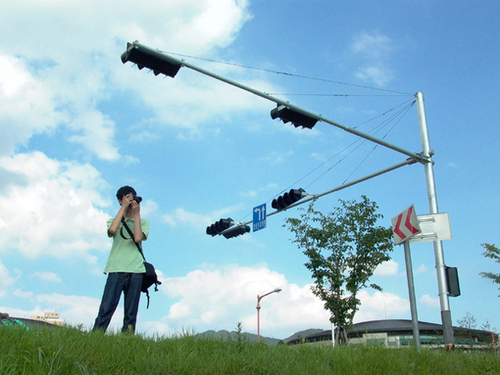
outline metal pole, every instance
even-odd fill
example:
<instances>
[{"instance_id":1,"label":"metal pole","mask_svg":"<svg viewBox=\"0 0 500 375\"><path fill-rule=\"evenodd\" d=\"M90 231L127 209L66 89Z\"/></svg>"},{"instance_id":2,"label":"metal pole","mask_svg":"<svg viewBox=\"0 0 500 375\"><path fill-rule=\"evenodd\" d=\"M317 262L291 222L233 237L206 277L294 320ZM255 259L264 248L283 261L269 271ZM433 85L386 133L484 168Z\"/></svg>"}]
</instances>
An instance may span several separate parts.
<instances>
[{"instance_id":1,"label":"metal pole","mask_svg":"<svg viewBox=\"0 0 500 375\"><path fill-rule=\"evenodd\" d=\"M257 325L258 333L257 337L259 343L260 341L260 298L258 294L257 296Z\"/></svg>"},{"instance_id":2,"label":"metal pole","mask_svg":"<svg viewBox=\"0 0 500 375\"><path fill-rule=\"evenodd\" d=\"M182 60L173 57L165 53L146 46L134 40L127 49L136 48L140 48L148 51L156 59L163 60L167 59L170 64L173 62L181 66L184 66L195 71L226 83L278 104L300 112L308 116L329 124L348 132L388 148L406 155L414 159L424 163L427 161L423 156L409 151L380 139L364 133L354 128L343 125L319 115L301 108L292 104L287 101L274 97L269 94L252 88L214 73Z\"/></svg>"},{"instance_id":3,"label":"metal pole","mask_svg":"<svg viewBox=\"0 0 500 375\"><path fill-rule=\"evenodd\" d=\"M454 337L448 293L446 283L445 265L442 241L434 241L434 251L439 294L441 310L441 316L443 328L443 337L446 348L451 348L454 344ZM429 162L424 165L426 177L429 206L431 214L439 213L433 168L433 163L432 158L433 152L430 147L427 123L424 102L424 98L422 92L416 92L416 100L422 145L422 153L424 157L428 158Z\"/></svg>"},{"instance_id":4,"label":"metal pole","mask_svg":"<svg viewBox=\"0 0 500 375\"><path fill-rule=\"evenodd\" d=\"M389 172L404 166L413 164L417 162L415 159L410 158L405 161L395 165L361 178L342 185L340 186L320 194L311 194L310 193L311 197L301 200L287 207L282 210L277 210L266 215L269 217L279 213L285 210L304 204L313 200L324 196L344 189L367 180ZM243 223L238 223L238 225L243 226L252 223L252 221L248 221ZM223 234L235 228L231 227L218 234Z\"/></svg>"},{"instance_id":5,"label":"metal pole","mask_svg":"<svg viewBox=\"0 0 500 375\"><path fill-rule=\"evenodd\" d=\"M420 340L417 308L415 295L414 280L413 275L411 255L410 251L409 240L405 240L404 243L404 249L406 265L406 269L408 284L410 303L410 307L412 320L413 334L413 338L417 352L420 353Z\"/></svg>"},{"instance_id":6,"label":"metal pole","mask_svg":"<svg viewBox=\"0 0 500 375\"><path fill-rule=\"evenodd\" d=\"M259 343L260 341L260 300L264 297L273 293L277 293L281 292L281 289L277 288L276 289L261 296L257 295L257 325L258 333L257 337Z\"/></svg>"}]
</instances>

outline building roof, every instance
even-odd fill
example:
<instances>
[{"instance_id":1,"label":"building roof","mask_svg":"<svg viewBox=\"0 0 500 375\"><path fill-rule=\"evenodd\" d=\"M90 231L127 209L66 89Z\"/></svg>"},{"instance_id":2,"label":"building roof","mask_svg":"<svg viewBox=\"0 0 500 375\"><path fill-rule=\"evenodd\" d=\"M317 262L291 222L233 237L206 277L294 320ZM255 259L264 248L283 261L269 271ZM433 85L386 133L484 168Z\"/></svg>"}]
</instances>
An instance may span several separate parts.
<instances>
[{"instance_id":1,"label":"building roof","mask_svg":"<svg viewBox=\"0 0 500 375\"><path fill-rule=\"evenodd\" d=\"M392 332L400 332L413 331L413 326L411 320L403 319L392 319L388 320L382 320L368 321L354 324L348 332L365 333ZM442 331L442 325L433 323L418 321L419 331Z\"/></svg>"},{"instance_id":2,"label":"building roof","mask_svg":"<svg viewBox=\"0 0 500 375\"><path fill-rule=\"evenodd\" d=\"M390 335L413 335L413 328L412 321L407 319L390 319L386 320L378 320L356 323L348 330L347 335L349 338L360 337L368 333L386 333ZM442 335L443 328L441 324L432 323L419 321L418 324L420 334L435 335ZM464 333L465 332L474 336L491 337L492 332L483 330L469 329L461 327L453 327L453 329L456 333L460 332ZM331 339L332 334L331 330L327 330L310 335L303 338L308 341L319 341ZM287 342L290 344L298 343L302 339L298 339Z\"/></svg>"}]
</instances>

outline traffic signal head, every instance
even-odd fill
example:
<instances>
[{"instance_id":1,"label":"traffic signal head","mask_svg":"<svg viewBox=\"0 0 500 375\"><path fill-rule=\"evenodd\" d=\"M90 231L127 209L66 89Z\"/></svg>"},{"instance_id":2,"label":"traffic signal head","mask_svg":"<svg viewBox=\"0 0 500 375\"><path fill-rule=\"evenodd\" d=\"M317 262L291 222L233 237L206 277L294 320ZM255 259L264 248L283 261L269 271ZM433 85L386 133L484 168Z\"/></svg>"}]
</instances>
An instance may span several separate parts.
<instances>
[{"instance_id":1,"label":"traffic signal head","mask_svg":"<svg viewBox=\"0 0 500 375\"><path fill-rule=\"evenodd\" d=\"M281 210L287 207L301 199L306 195L306 191L301 188L299 189L292 189L288 192L283 195L272 201L272 207L278 210Z\"/></svg>"},{"instance_id":2,"label":"traffic signal head","mask_svg":"<svg viewBox=\"0 0 500 375\"><path fill-rule=\"evenodd\" d=\"M311 129L314 127L318 120L317 119L287 107L283 105L279 105L270 112L272 120L273 119L279 118L285 123L291 122L296 128L300 126Z\"/></svg>"},{"instance_id":3,"label":"traffic signal head","mask_svg":"<svg viewBox=\"0 0 500 375\"><path fill-rule=\"evenodd\" d=\"M461 295L459 280L458 275L458 271L456 267L451 267L445 266L445 272L447 284L448 294L452 297L456 297Z\"/></svg>"},{"instance_id":4,"label":"traffic signal head","mask_svg":"<svg viewBox=\"0 0 500 375\"><path fill-rule=\"evenodd\" d=\"M250 232L250 226L247 225L243 226L237 226L222 234L227 239L239 236L247 233Z\"/></svg>"},{"instance_id":5,"label":"traffic signal head","mask_svg":"<svg viewBox=\"0 0 500 375\"><path fill-rule=\"evenodd\" d=\"M234 224L234 221L230 218L226 218L228 219L221 219L213 224L207 227L206 230L206 234L214 236L219 234L223 231L227 229Z\"/></svg>"},{"instance_id":6,"label":"traffic signal head","mask_svg":"<svg viewBox=\"0 0 500 375\"><path fill-rule=\"evenodd\" d=\"M161 73L174 78L182 65L181 64L165 55L134 42L135 43L127 43L127 50L121 55L121 59L124 64L128 61L135 63L141 71L144 67L151 69L156 76Z\"/></svg>"}]
</instances>

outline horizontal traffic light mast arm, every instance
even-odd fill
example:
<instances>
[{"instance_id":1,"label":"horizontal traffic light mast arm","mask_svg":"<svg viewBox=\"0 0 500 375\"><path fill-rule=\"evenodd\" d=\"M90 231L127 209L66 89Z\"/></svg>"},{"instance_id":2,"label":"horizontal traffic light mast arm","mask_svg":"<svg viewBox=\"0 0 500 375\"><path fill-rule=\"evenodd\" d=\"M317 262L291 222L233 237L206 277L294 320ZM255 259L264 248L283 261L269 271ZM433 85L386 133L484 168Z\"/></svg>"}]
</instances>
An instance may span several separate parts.
<instances>
[{"instance_id":1,"label":"horizontal traffic light mast arm","mask_svg":"<svg viewBox=\"0 0 500 375\"><path fill-rule=\"evenodd\" d=\"M313 195L309 198L299 201L285 208L287 209L309 202L313 200L324 196L344 189L378 176L387 173L404 166L413 164L417 162L414 158L409 158L409 159L374 173L361 178L342 185L333 189L320 194ZM274 211L266 216L271 216L281 211Z\"/></svg>"},{"instance_id":2,"label":"horizontal traffic light mast arm","mask_svg":"<svg viewBox=\"0 0 500 375\"><path fill-rule=\"evenodd\" d=\"M311 201L318 198L349 187L367 180L389 172L404 166L416 163L417 161L412 158L409 158L404 161L374 173L340 186L320 194L312 195L314 194L308 194L310 198L298 201L290 205L283 209L277 210L266 215L268 217L269 217L288 209ZM234 237L249 232L249 228L245 230L242 230L234 236L230 234L242 228L246 228L253 221L243 222L235 222L229 218L224 220L231 221L229 227L215 233L209 233L210 225L207 229L207 234L217 235L224 235L224 237L229 238Z\"/></svg>"},{"instance_id":3,"label":"horizontal traffic light mast arm","mask_svg":"<svg viewBox=\"0 0 500 375\"><path fill-rule=\"evenodd\" d=\"M131 44L151 51L151 53L161 60L161 55L163 55L169 60L208 76L229 84L244 90L268 100L280 105L283 105L307 116L311 117L339 128L343 130L363 138L378 144L413 158L414 160L425 164L430 162L430 159L420 154L409 151L359 131L358 130L338 123L328 119L320 115L307 111L288 102L272 96L268 94L216 74L201 68L182 60L177 59L169 55L141 44L136 41Z\"/></svg>"},{"instance_id":4,"label":"horizontal traffic light mast arm","mask_svg":"<svg viewBox=\"0 0 500 375\"><path fill-rule=\"evenodd\" d=\"M412 158L409 159L374 173L340 186L320 194L312 195L314 194L307 194L311 196L309 198L295 202L297 203L292 204L281 210L277 210L266 215L268 217L269 217L288 209L311 201L324 196L344 189L367 180L389 172L404 166L413 164L418 162ZM244 227L253 222L252 220L247 222L242 222L234 223L234 225L217 234L223 235L234 230L238 227Z\"/></svg>"},{"instance_id":5,"label":"horizontal traffic light mast arm","mask_svg":"<svg viewBox=\"0 0 500 375\"><path fill-rule=\"evenodd\" d=\"M311 197L299 201L286 207L284 210L309 202L313 200L335 192L339 191L367 180L389 172L404 166L413 164L418 162L412 158L409 159L374 173L353 181L340 186L320 194L312 195L314 194L307 194ZM265 215L268 217L276 214L283 211L283 210L278 210ZM246 224L252 223L252 221L245 223Z\"/></svg>"}]
</instances>

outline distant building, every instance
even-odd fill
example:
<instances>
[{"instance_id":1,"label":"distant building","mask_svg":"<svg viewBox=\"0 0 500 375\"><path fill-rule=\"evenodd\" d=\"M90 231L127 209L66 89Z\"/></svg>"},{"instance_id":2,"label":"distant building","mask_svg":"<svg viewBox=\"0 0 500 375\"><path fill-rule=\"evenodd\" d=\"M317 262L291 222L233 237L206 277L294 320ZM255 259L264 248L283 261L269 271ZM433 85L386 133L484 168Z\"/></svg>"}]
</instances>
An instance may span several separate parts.
<instances>
[{"instance_id":1,"label":"distant building","mask_svg":"<svg viewBox=\"0 0 500 375\"><path fill-rule=\"evenodd\" d=\"M43 314L45 315L43 316L31 316L31 320L46 322L46 323L54 325L61 326L64 324L64 321L60 319L59 314L60 313L47 312Z\"/></svg>"},{"instance_id":2,"label":"distant building","mask_svg":"<svg viewBox=\"0 0 500 375\"><path fill-rule=\"evenodd\" d=\"M378 320L358 323L354 324L347 334L348 340L350 345L378 345L390 348L396 348L407 347L413 344L413 328L411 320ZM455 339L455 347L461 347L479 349L483 349L495 347L498 342L498 334L486 330L468 329L460 327L453 327ZM419 322L420 341L422 346L431 347L443 347L444 345L442 324ZM331 345L332 337L332 333L330 329L322 332L316 333L299 339L288 341L290 345L302 343L313 343L327 345Z\"/></svg>"}]
</instances>

